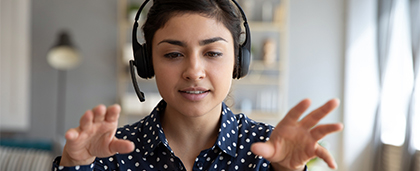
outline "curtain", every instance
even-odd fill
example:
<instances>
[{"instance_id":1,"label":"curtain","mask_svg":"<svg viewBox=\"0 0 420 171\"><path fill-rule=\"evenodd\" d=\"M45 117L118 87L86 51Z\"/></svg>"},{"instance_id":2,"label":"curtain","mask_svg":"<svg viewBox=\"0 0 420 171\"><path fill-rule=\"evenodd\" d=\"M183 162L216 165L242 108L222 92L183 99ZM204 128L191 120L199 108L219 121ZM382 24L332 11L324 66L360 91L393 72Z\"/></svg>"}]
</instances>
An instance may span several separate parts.
<instances>
[{"instance_id":1,"label":"curtain","mask_svg":"<svg viewBox=\"0 0 420 171\"><path fill-rule=\"evenodd\" d=\"M378 0L377 17L377 40L378 70L379 68L378 74L380 84L379 86L382 90L385 72L388 56L388 52L390 42L389 41L392 27L393 19L394 0ZM375 152L374 159L375 162L373 170L382 170L381 160L383 153L382 148L383 150L383 145L381 141L381 110L381 96L379 96L375 115L376 121L374 127L374 133L372 138L373 146Z\"/></svg>"},{"instance_id":2,"label":"curtain","mask_svg":"<svg viewBox=\"0 0 420 171\"><path fill-rule=\"evenodd\" d=\"M407 124L406 129L407 129L405 142L403 148L403 163L402 163L404 170L420 170L420 168L414 164L419 163L415 161L420 159L418 154L416 160L416 149L414 143L419 144L419 142L414 142L413 139L420 135L416 134L416 129L415 125L416 117L419 117L420 111L419 105L415 105L420 103L417 101L420 101L419 85L418 81L420 64L420 55L419 57L420 49L420 0L409 0L409 16L411 35L411 49L413 65L414 79L414 83L410 101L409 112L407 118Z\"/></svg>"},{"instance_id":3,"label":"curtain","mask_svg":"<svg viewBox=\"0 0 420 171\"><path fill-rule=\"evenodd\" d=\"M416 164L420 159L415 157L420 153L416 149L414 140L416 137L415 130L416 128L415 119L419 117L420 109L418 106L420 99L420 93L417 92L419 87L417 78L419 74L420 60L419 54L420 50L420 5L419 0L379 0L378 3L377 33L379 77L380 81L381 93L376 113L376 120L374 128L374 135L372 140L374 145L375 155L375 164L373 170L411 171L420 169Z\"/></svg>"}]
</instances>

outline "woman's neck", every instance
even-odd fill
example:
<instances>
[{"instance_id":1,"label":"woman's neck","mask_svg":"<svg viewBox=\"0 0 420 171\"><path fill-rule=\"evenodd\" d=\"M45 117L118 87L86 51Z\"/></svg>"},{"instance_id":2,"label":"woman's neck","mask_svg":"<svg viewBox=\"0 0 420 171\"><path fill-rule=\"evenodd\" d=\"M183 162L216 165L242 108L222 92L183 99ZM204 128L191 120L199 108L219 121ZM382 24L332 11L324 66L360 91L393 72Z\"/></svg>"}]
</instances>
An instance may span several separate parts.
<instances>
[{"instance_id":1,"label":"woman's neck","mask_svg":"<svg viewBox=\"0 0 420 171\"><path fill-rule=\"evenodd\" d=\"M215 107L211 110L201 116L197 116L191 117L178 112L172 108L168 105L165 110L162 118L161 116L161 121L166 137L177 137L173 140L182 141L192 141L203 140L203 139L207 140L213 137L217 138L218 130L220 123L220 116L222 105L220 104Z\"/></svg>"},{"instance_id":2,"label":"woman's neck","mask_svg":"<svg viewBox=\"0 0 420 171\"><path fill-rule=\"evenodd\" d=\"M189 156L185 158L190 158L194 157L193 159L203 150L212 147L217 139L219 127L220 127L220 115L222 106L220 104L204 115L191 117L178 112L172 108L168 105L165 110L164 114L161 118L161 121L164 132L170 146L174 152L178 157L183 158L183 156Z\"/></svg>"}]
</instances>

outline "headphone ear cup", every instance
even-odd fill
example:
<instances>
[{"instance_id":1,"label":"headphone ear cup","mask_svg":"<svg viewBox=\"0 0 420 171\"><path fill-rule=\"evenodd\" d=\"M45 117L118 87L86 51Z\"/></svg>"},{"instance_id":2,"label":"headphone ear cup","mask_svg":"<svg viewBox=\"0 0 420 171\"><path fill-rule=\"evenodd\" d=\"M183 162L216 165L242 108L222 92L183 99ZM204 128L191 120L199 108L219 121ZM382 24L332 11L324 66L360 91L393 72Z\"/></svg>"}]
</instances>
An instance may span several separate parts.
<instances>
[{"instance_id":1,"label":"headphone ear cup","mask_svg":"<svg viewBox=\"0 0 420 171\"><path fill-rule=\"evenodd\" d=\"M149 79L153 77L154 77L154 70L152 61L152 57L151 54L148 53L148 48L146 44L145 43L142 45L143 55L145 62L144 67L146 71L145 72L147 73L147 77L145 78Z\"/></svg>"},{"instance_id":2,"label":"headphone ear cup","mask_svg":"<svg viewBox=\"0 0 420 171\"><path fill-rule=\"evenodd\" d=\"M249 71L249 67L251 58L250 50L241 46L240 45L239 51L237 64L235 64L234 74L233 78L238 79L239 79L247 75Z\"/></svg>"},{"instance_id":3,"label":"headphone ear cup","mask_svg":"<svg viewBox=\"0 0 420 171\"><path fill-rule=\"evenodd\" d=\"M241 56L241 68L240 77L243 77L247 75L249 71L249 68L251 60L251 54L249 49L242 47L241 50L242 51Z\"/></svg>"},{"instance_id":4,"label":"headphone ear cup","mask_svg":"<svg viewBox=\"0 0 420 171\"><path fill-rule=\"evenodd\" d=\"M146 44L142 44L136 51L134 55L136 65L138 74L141 78L146 79L152 78L154 75L153 64L152 66L151 58L148 54L147 52L147 48Z\"/></svg>"}]
</instances>

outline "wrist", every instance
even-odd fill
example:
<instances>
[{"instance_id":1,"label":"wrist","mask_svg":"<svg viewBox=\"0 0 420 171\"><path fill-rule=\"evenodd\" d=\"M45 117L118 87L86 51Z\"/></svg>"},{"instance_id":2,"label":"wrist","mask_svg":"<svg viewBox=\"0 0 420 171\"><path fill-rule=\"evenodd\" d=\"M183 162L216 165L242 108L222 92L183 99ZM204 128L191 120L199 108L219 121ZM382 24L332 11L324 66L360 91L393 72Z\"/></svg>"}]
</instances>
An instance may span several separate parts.
<instances>
[{"instance_id":1,"label":"wrist","mask_svg":"<svg viewBox=\"0 0 420 171\"><path fill-rule=\"evenodd\" d=\"M93 163L95 159L95 157L87 158L89 159L78 160L71 158L69 154L65 151L67 150L63 150L63 153L61 159L59 163L59 166L64 166L68 167L75 166L88 165Z\"/></svg>"}]
</instances>

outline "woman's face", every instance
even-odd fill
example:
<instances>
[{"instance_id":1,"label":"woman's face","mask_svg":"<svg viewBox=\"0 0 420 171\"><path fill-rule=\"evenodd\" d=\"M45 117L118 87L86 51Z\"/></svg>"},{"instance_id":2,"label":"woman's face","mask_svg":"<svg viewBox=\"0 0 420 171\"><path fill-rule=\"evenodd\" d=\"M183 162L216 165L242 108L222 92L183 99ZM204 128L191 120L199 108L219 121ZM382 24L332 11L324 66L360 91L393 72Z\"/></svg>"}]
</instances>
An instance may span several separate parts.
<instances>
[{"instance_id":1,"label":"woman's face","mask_svg":"<svg viewBox=\"0 0 420 171\"><path fill-rule=\"evenodd\" d=\"M204 17L198 14L181 14L174 16L166 23L164 27L156 31L152 44L153 64L157 86L161 95L168 105L166 110L188 116L192 117L201 116L211 112L220 114L221 107L221 103L227 95L231 85L234 63L234 48L232 35L229 31L223 24L212 18Z\"/></svg>"}]
</instances>

